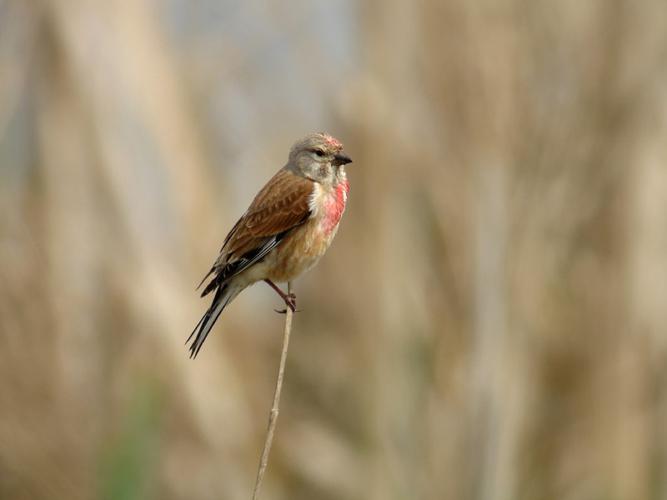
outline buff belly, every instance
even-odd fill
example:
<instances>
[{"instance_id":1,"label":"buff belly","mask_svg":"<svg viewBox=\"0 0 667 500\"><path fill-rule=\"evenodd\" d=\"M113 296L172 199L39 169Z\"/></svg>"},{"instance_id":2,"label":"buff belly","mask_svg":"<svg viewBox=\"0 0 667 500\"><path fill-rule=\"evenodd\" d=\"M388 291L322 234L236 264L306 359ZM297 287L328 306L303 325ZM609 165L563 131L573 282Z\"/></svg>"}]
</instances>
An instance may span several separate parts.
<instances>
[{"instance_id":1,"label":"buff belly","mask_svg":"<svg viewBox=\"0 0 667 500\"><path fill-rule=\"evenodd\" d=\"M324 231L318 220L310 220L291 234L273 251L262 261L253 266L234 278L235 284L243 288L265 279L269 279L275 282L285 282L293 280L316 264L329 247L337 231L338 224L329 232Z\"/></svg>"},{"instance_id":2,"label":"buff belly","mask_svg":"<svg viewBox=\"0 0 667 500\"><path fill-rule=\"evenodd\" d=\"M337 226L327 234L321 227L320 221L310 220L291 234L267 259L274 261L269 264L269 279L280 282L286 282L294 279L314 266L330 246L337 230Z\"/></svg>"}]
</instances>

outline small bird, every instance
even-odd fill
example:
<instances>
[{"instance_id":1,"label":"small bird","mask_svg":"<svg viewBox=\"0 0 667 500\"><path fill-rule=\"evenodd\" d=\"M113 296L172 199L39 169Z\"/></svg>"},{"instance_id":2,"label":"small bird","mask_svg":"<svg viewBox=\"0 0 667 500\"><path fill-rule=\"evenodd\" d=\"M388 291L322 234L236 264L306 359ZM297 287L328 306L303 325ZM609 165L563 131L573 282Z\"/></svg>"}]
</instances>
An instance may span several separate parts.
<instances>
[{"instance_id":1,"label":"small bird","mask_svg":"<svg viewBox=\"0 0 667 500\"><path fill-rule=\"evenodd\" d=\"M326 133L313 133L296 142L290 150L287 164L278 171L258 193L249 207L226 236L217 259L197 288L210 278L201 295L203 297L215 290L212 303L191 334L186 343L195 337L189 348L191 358L196 357L211 329L225 307L245 288L262 280L272 287L292 311L296 311L296 297L281 290L275 283L291 281L315 265L331 244L346 206L349 187L344 166L353 161L342 152L342 143Z\"/></svg>"}]
</instances>

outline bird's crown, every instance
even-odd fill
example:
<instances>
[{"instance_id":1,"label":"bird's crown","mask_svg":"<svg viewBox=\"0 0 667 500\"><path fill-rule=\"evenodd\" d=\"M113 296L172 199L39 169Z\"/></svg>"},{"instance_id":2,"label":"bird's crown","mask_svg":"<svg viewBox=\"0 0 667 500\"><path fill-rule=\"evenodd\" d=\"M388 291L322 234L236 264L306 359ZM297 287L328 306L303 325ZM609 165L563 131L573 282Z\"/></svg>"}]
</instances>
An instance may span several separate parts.
<instances>
[{"instance_id":1,"label":"bird's crown","mask_svg":"<svg viewBox=\"0 0 667 500\"><path fill-rule=\"evenodd\" d=\"M317 148L321 148L330 153L337 153L343 149L343 145L339 140L328 134L323 132L316 133L312 133L307 135L292 146L290 153L291 156L300 151L307 150L311 150Z\"/></svg>"}]
</instances>

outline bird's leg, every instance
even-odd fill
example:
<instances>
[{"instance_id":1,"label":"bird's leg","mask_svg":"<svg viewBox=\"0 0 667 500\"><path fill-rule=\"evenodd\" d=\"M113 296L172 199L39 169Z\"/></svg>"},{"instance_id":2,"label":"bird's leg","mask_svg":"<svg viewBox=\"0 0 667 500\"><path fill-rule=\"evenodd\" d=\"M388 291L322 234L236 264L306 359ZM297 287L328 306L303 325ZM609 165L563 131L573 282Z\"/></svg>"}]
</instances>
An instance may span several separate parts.
<instances>
[{"instance_id":1,"label":"bird's leg","mask_svg":"<svg viewBox=\"0 0 667 500\"><path fill-rule=\"evenodd\" d=\"M296 295L293 293L286 294L274 283L269 279L265 279L264 281L275 290L284 301L287 306L293 311L291 312L296 312ZM284 314L287 310L279 310L281 311L276 310L276 312Z\"/></svg>"}]
</instances>

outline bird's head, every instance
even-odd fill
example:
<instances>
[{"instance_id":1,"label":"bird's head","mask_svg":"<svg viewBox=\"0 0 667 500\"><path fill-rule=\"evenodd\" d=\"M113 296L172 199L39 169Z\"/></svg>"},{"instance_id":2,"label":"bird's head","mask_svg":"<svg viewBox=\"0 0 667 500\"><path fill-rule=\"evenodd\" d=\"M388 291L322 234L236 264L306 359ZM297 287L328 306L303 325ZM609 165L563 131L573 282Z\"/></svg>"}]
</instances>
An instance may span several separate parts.
<instances>
[{"instance_id":1,"label":"bird's head","mask_svg":"<svg viewBox=\"0 0 667 500\"><path fill-rule=\"evenodd\" d=\"M343 147L342 143L330 135L323 133L313 133L296 142L291 148L289 156L288 167L298 174L320 183L334 185L344 176L344 166L353 161L342 152Z\"/></svg>"}]
</instances>

